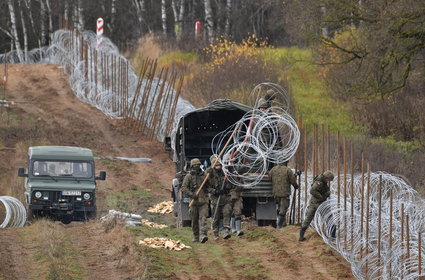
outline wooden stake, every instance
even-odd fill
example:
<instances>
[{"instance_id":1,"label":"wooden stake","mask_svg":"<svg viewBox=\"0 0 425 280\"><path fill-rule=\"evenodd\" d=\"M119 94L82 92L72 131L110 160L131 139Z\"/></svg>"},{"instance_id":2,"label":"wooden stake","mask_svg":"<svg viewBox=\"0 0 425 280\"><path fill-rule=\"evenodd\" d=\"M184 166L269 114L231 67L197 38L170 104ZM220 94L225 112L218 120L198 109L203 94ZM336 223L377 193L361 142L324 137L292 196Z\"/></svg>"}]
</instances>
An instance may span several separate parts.
<instances>
[{"instance_id":1,"label":"wooden stake","mask_svg":"<svg viewBox=\"0 0 425 280\"><path fill-rule=\"evenodd\" d=\"M378 262L379 262L378 266L380 266L381 258L381 241L382 233L381 228L382 210L382 175L380 175L379 180L379 187L378 206L379 211L378 214Z\"/></svg>"},{"instance_id":2,"label":"wooden stake","mask_svg":"<svg viewBox=\"0 0 425 280\"><path fill-rule=\"evenodd\" d=\"M325 126L326 125L322 124L322 130L321 147L321 173L323 173L324 172L326 168L325 157Z\"/></svg>"},{"instance_id":3,"label":"wooden stake","mask_svg":"<svg viewBox=\"0 0 425 280\"><path fill-rule=\"evenodd\" d=\"M421 280L423 279L422 272L422 255L421 238L421 232L418 232L418 270L419 280Z\"/></svg>"},{"instance_id":4,"label":"wooden stake","mask_svg":"<svg viewBox=\"0 0 425 280\"><path fill-rule=\"evenodd\" d=\"M360 228L361 240L363 240L363 233L364 215L364 177L365 173L364 166L364 152L362 152L361 155L361 177L362 175L361 182L361 223ZM362 258L363 254L363 244L362 242L360 253L360 257Z\"/></svg>"},{"instance_id":5,"label":"wooden stake","mask_svg":"<svg viewBox=\"0 0 425 280\"><path fill-rule=\"evenodd\" d=\"M366 245L366 255L370 254L369 253L369 247L368 243L369 237L369 232L370 204L370 182L371 170L369 162L367 165L368 174L367 181L367 189L366 208L366 239L365 237ZM365 269L366 271L366 276L368 273L368 260L366 259Z\"/></svg>"}]
</instances>

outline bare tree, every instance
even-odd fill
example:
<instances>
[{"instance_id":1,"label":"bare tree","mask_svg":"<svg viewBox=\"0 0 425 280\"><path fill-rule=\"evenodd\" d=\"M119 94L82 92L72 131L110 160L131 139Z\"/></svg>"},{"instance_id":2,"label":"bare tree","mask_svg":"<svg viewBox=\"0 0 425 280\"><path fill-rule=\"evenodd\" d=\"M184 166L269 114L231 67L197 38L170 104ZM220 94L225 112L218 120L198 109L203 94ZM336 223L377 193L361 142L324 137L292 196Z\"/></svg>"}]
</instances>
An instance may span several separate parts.
<instances>
[{"instance_id":1,"label":"bare tree","mask_svg":"<svg viewBox=\"0 0 425 280\"><path fill-rule=\"evenodd\" d=\"M40 42L41 43L40 47L46 45L46 30L45 21L47 13L46 10L45 4L43 0L39 0L40 6L40 32L41 30L40 37L41 37Z\"/></svg>"},{"instance_id":2,"label":"bare tree","mask_svg":"<svg viewBox=\"0 0 425 280\"><path fill-rule=\"evenodd\" d=\"M69 25L69 16L68 18L69 10L69 5L68 0L64 0L64 16L65 26L68 27Z\"/></svg>"},{"instance_id":3,"label":"bare tree","mask_svg":"<svg viewBox=\"0 0 425 280\"><path fill-rule=\"evenodd\" d=\"M24 45L24 61L26 62L28 59L28 36L26 27L25 18L23 14L23 9L21 3L21 1L18 2L19 6L20 14L22 29L23 29Z\"/></svg>"},{"instance_id":4,"label":"bare tree","mask_svg":"<svg viewBox=\"0 0 425 280\"><path fill-rule=\"evenodd\" d=\"M172 0L171 4L173 12L174 20L175 23L177 23L179 19L179 12L177 6L177 0Z\"/></svg>"},{"instance_id":5,"label":"bare tree","mask_svg":"<svg viewBox=\"0 0 425 280\"><path fill-rule=\"evenodd\" d=\"M20 61L23 61L21 45L20 44L17 28L16 21L16 17L14 7L12 0L9 0L8 2L8 6L10 15L11 23L11 32L13 36L13 40L15 44L16 49L18 54L18 57Z\"/></svg>"},{"instance_id":6,"label":"bare tree","mask_svg":"<svg viewBox=\"0 0 425 280\"><path fill-rule=\"evenodd\" d=\"M145 25L149 33L152 33L152 30L149 24L147 23L146 18L146 1L144 0L133 0L134 4L135 8L136 6L136 11L138 19L140 25Z\"/></svg>"},{"instance_id":7,"label":"bare tree","mask_svg":"<svg viewBox=\"0 0 425 280\"><path fill-rule=\"evenodd\" d=\"M110 26L108 23L108 26L111 32L112 33L115 28L116 9L116 0L112 0L111 5L111 22Z\"/></svg>"},{"instance_id":8,"label":"bare tree","mask_svg":"<svg viewBox=\"0 0 425 280\"><path fill-rule=\"evenodd\" d=\"M48 17L48 33L50 42L52 41L53 29L52 12L50 4L50 0L46 0L47 13Z\"/></svg>"},{"instance_id":9,"label":"bare tree","mask_svg":"<svg viewBox=\"0 0 425 280\"><path fill-rule=\"evenodd\" d=\"M84 13L83 3L82 5L83 1L82 0L78 0L78 2L76 6L78 22L78 30L83 31L85 26L84 24L83 11Z\"/></svg>"},{"instance_id":10,"label":"bare tree","mask_svg":"<svg viewBox=\"0 0 425 280\"><path fill-rule=\"evenodd\" d=\"M213 13L211 4L211 0L204 0L205 15L205 19L206 27L208 34L208 38L211 43L214 39L215 35L214 23L213 18Z\"/></svg>"},{"instance_id":11,"label":"bare tree","mask_svg":"<svg viewBox=\"0 0 425 280\"><path fill-rule=\"evenodd\" d=\"M161 12L162 26L162 30L165 36L167 33L167 23L166 6L166 0L162 0L161 3Z\"/></svg>"},{"instance_id":12,"label":"bare tree","mask_svg":"<svg viewBox=\"0 0 425 280\"><path fill-rule=\"evenodd\" d=\"M186 0L180 0L180 6L179 21L180 29L183 33L184 24L184 20L186 16Z\"/></svg>"},{"instance_id":13,"label":"bare tree","mask_svg":"<svg viewBox=\"0 0 425 280\"><path fill-rule=\"evenodd\" d=\"M227 0L226 3L226 17L225 30L225 34L228 38L230 35L231 24L232 12L232 0Z\"/></svg>"},{"instance_id":14,"label":"bare tree","mask_svg":"<svg viewBox=\"0 0 425 280\"><path fill-rule=\"evenodd\" d=\"M31 7L31 4L32 0L24 0L24 3L28 12L30 23L32 28L30 28L32 31L35 37L37 37L36 32L35 24L34 23L34 19Z\"/></svg>"}]
</instances>

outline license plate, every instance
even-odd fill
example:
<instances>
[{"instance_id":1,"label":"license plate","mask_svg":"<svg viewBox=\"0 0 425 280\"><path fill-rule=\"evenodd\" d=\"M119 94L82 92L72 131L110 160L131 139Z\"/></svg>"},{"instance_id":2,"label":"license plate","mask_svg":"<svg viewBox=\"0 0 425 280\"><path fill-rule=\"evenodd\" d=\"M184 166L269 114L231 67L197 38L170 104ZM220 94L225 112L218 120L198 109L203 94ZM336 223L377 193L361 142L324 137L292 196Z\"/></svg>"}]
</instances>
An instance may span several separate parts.
<instances>
[{"instance_id":1,"label":"license plate","mask_svg":"<svg viewBox=\"0 0 425 280\"><path fill-rule=\"evenodd\" d=\"M81 191L77 191L71 190L69 191L62 191L62 195L65 196L81 196Z\"/></svg>"}]
</instances>

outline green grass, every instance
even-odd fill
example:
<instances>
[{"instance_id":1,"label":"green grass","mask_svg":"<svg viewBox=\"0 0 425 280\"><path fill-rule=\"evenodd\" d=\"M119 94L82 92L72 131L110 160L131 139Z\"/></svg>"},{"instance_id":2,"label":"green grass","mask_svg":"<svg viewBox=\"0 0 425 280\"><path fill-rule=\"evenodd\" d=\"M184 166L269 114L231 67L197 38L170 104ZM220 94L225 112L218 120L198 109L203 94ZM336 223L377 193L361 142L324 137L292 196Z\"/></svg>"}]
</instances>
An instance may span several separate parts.
<instances>
[{"instance_id":1,"label":"green grass","mask_svg":"<svg viewBox=\"0 0 425 280\"><path fill-rule=\"evenodd\" d=\"M139 189L135 186L131 186L125 191L117 191L109 193L106 198L106 203L109 209L114 209L126 212L134 212L138 210L140 204L148 204L153 197L153 195L149 190Z\"/></svg>"},{"instance_id":2,"label":"green grass","mask_svg":"<svg viewBox=\"0 0 425 280\"><path fill-rule=\"evenodd\" d=\"M186 53L179 51L172 51L164 54L158 59L158 66L161 67L174 67L172 66L182 67L182 66L186 67L191 64L197 64L199 61L199 56L197 53L191 52Z\"/></svg>"},{"instance_id":3,"label":"green grass","mask_svg":"<svg viewBox=\"0 0 425 280\"><path fill-rule=\"evenodd\" d=\"M321 73L322 69L319 66L312 63L313 59L312 51L308 49L301 49L297 47L287 48L283 47L274 49L264 49L262 54L267 63L271 63L280 69L280 83L286 83L289 87L289 91L292 96L297 116L302 116L304 125L311 129L313 124L327 124L333 132L340 130L343 135L351 135L359 133L363 128L353 123L348 107L344 104L336 101L329 95Z\"/></svg>"},{"instance_id":4,"label":"green grass","mask_svg":"<svg viewBox=\"0 0 425 280\"><path fill-rule=\"evenodd\" d=\"M128 169L132 168L132 163L126 161L109 159L101 159L101 163L107 168L114 171L118 171L124 169Z\"/></svg>"}]
</instances>

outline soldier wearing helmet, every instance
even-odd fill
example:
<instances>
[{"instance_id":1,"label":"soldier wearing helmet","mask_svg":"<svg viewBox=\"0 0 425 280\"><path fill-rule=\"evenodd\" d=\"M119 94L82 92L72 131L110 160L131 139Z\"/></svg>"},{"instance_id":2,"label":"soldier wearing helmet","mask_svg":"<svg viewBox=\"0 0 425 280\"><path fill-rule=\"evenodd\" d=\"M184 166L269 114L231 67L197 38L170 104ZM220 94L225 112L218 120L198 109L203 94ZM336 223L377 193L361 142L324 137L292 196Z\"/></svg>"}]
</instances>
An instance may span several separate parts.
<instances>
[{"instance_id":1,"label":"soldier wearing helmet","mask_svg":"<svg viewBox=\"0 0 425 280\"><path fill-rule=\"evenodd\" d=\"M231 196L230 192L232 188L232 186L229 181L225 178L225 174L222 168L222 165L220 161L217 157L217 155L212 155L210 158L211 166L205 171L210 174L209 176L208 183L208 187L210 194L211 203L212 209L212 227L215 241L219 238L219 224L221 219L223 219L224 234L222 238L227 239L231 237L230 228L230 221L232 213Z\"/></svg>"},{"instance_id":2,"label":"soldier wearing helmet","mask_svg":"<svg viewBox=\"0 0 425 280\"><path fill-rule=\"evenodd\" d=\"M307 211L305 219L303 222L300 232L300 236L299 241L303 241L305 240L304 236L305 232L313 219L315 215L317 209L330 195L330 182L333 181L334 177L333 173L330 171L326 171L315 179L312 186L310 190L311 197Z\"/></svg>"},{"instance_id":3,"label":"soldier wearing helmet","mask_svg":"<svg viewBox=\"0 0 425 280\"><path fill-rule=\"evenodd\" d=\"M277 203L278 207L277 228L281 228L286 226L286 214L290 203L291 185L296 189L298 189L298 186L294 172L289 168L287 166L287 162L284 162L273 167L269 172L269 174L272 180L273 195Z\"/></svg>"},{"instance_id":4,"label":"soldier wearing helmet","mask_svg":"<svg viewBox=\"0 0 425 280\"><path fill-rule=\"evenodd\" d=\"M198 242L205 243L208 239L208 229L207 225L208 209L208 203L209 201L207 188L202 188L198 195L197 192L205 178L205 174L201 167L201 161L197 158L193 158L190 163L191 170L185 177L182 184L182 191L185 196L191 198L191 202L190 211L192 226L193 236L194 234L193 242Z\"/></svg>"},{"instance_id":5,"label":"soldier wearing helmet","mask_svg":"<svg viewBox=\"0 0 425 280\"><path fill-rule=\"evenodd\" d=\"M260 110L266 110L270 108L272 102L275 98L276 93L273 89L269 89L264 97L260 98L258 102L257 107Z\"/></svg>"}]
</instances>

